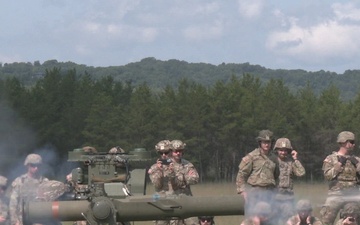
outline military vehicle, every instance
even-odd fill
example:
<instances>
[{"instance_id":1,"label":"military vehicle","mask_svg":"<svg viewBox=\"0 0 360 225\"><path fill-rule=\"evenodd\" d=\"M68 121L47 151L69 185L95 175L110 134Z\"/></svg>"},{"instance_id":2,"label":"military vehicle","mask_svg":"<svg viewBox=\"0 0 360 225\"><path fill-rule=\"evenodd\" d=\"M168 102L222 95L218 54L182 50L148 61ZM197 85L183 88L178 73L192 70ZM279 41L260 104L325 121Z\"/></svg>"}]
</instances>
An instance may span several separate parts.
<instances>
[{"instance_id":1,"label":"military vehicle","mask_svg":"<svg viewBox=\"0 0 360 225\"><path fill-rule=\"evenodd\" d=\"M26 220L35 223L45 223L56 220L61 221L82 221L86 220L88 224L94 225L101 224L116 224L119 222L125 223L128 221L141 221L183 219L194 216L221 215L244 215L244 201L240 195L199 197L187 196L170 196L164 197L156 194L152 195L146 195L145 190L147 168L154 162L145 149L137 149L129 154L119 153L114 154L104 153L85 153L80 148L69 152L69 161L80 163L79 167L74 169L71 174L72 178L69 186L69 190L58 195L54 201L35 201L27 203L24 207L24 212Z\"/></svg>"}]
</instances>

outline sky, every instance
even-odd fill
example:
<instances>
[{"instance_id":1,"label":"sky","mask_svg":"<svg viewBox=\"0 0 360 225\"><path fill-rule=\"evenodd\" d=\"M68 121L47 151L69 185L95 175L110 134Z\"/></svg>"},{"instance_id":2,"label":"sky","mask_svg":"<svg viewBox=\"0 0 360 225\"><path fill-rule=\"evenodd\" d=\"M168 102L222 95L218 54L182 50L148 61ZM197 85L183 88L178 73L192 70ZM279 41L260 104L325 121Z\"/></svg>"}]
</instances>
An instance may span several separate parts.
<instances>
[{"instance_id":1,"label":"sky","mask_svg":"<svg viewBox=\"0 0 360 225\"><path fill-rule=\"evenodd\" d=\"M360 69L360 1L344 0L303 0L299 1L279 0L88 0L84 1L64 0L43 0L21 1L0 0L0 63L47 61L55 59L61 62L71 62L97 67L120 66L139 61L144 58L151 57L161 60L175 59L195 63L201 62L216 65L223 63L248 63L272 69L302 69L308 71L317 71L322 70L341 73L347 70Z\"/></svg>"}]
</instances>

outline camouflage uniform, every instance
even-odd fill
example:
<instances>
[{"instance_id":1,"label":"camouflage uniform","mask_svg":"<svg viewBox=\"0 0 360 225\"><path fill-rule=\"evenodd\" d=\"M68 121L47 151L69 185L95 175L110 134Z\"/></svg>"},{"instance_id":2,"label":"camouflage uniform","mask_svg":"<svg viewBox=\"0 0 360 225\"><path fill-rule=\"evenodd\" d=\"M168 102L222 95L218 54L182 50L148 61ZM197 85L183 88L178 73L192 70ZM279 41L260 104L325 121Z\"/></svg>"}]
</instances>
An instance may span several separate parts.
<instances>
[{"instance_id":1,"label":"camouflage uniform","mask_svg":"<svg viewBox=\"0 0 360 225\"><path fill-rule=\"evenodd\" d=\"M10 224L9 215L9 207L8 209L9 200L6 196L5 194L5 190L7 183L7 178L0 176L0 187L2 188L0 196L0 216L5 219L5 221L0 223L0 225L8 225Z\"/></svg>"},{"instance_id":2,"label":"camouflage uniform","mask_svg":"<svg viewBox=\"0 0 360 225\"><path fill-rule=\"evenodd\" d=\"M197 184L199 180L199 176L193 164L188 161L182 158L180 163L178 163L174 161L173 163L173 167L174 173L169 174L171 175L171 176L170 180L172 188L173 188L174 194L183 194L187 195L192 196L192 191L191 193L190 185Z\"/></svg>"},{"instance_id":3,"label":"camouflage uniform","mask_svg":"<svg viewBox=\"0 0 360 225\"><path fill-rule=\"evenodd\" d=\"M279 218L279 223L283 223L289 218L295 214L294 200L293 181L293 176L301 177L305 175L305 169L298 159L293 160L289 154L286 158L282 159L278 157L279 174L277 182L277 192L275 197L277 208L279 212L277 217ZM274 150L277 150L283 148L287 149L289 151L293 150L289 139L285 138L279 138L275 144Z\"/></svg>"},{"instance_id":4,"label":"camouflage uniform","mask_svg":"<svg viewBox=\"0 0 360 225\"><path fill-rule=\"evenodd\" d=\"M154 185L156 194L158 194L162 196L172 195L173 193L172 188L170 182L170 176L172 177L174 176L174 172L170 167L170 165L164 165L162 164L159 168L158 162L154 164L153 164L148 171L149 176L152 183ZM170 141L168 140L162 140L155 145L155 149L158 153L167 152L169 155L171 151L170 145ZM170 220L158 220L154 222L157 225L166 225L170 224Z\"/></svg>"},{"instance_id":5,"label":"camouflage uniform","mask_svg":"<svg viewBox=\"0 0 360 225\"><path fill-rule=\"evenodd\" d=\"M170 183L172 188L175 195L185 195L192 196L190 185L198 184L199 179L199 175L197 171L192 163L182 158L177 163L173 155L173 160L172 164L174 173L170 173ZM171 149L174 151L184 151L186 144L179 140L172 140L171 143ZM183 220L177 220L178 225L182 224L189 225L198 225L198 217L191 217Z\"/></svg>"},{"instance_id":6,"label":"camouflage uniform","mask_svg":"<svg viewBox=\"0 0 360 225\"><path fill-rule=\"evenodd\" d=\"M346 217L351 217L355 220L354 223L356 224L360 224L360 207L358 203L352 202L351 203L347 203L343 208L340 213L340 218L337 222L336 225L349 224L349 221L345 221L345 224L344 221L348 218Z\"/></svg>"},{"instance_id":7,"label":"camouflage uniform","mask_svg":"<svg viewBox=\"0 0 360 225\"><path fill-rule=\"evenodd\" d=\"M38 186L43 182L49 180L41 176L39 178L35 178L29 177L28 173L20 176L15 179L12 183L12 190L10 198L9 208L11 225L13 225L19 222L19 225L27 224L23 219L23 205L27 202L36 199ZM26 157L24 165L26 166L29 164L39 164L43 161L40 156L36 154L31 154Z\"/></svg>"},{"instance_id":8,"label":"camouflage uniform","mask_svg":"<svg viewBox=\"0 0 360 225\"><path fill-rule=\"evenodd\" d=\"M150 167L150 168L148 172L150 179L153 184L155 188L156 193L162 195L169 195L173 194L173 189L170 182L170 177L175 177L174 170L170 168L170 165L162 165L162 168L159 168L156 163Z\"/></svg>"},{"instance_id":9,"label":"camouflage uniform","mask_svg":"<svg viewBox=\"0 0 360 225\"><path fill-rule=\"evenodd\" d=\"M324 223L329 224L333 223L341 207L346 203L350 201L354 197L359 195L359 188L357 182L357 175L360 174L360 163L355 166L353 165L350 160L347 160L344 166L339 168L336 164L338 163L338 152L334 152L325 158L323 165L323 169L325 177L329 182L328 196L324 205L320 212ZM353 156L359 161L360 161L360 157Z\"/></svg>"},{"instance_id":10,"label":"camouflage uniform","mask_svg":"<svg viewBox=\"0 0 360 225\"><path fill-rule=\"evenodd\" d=\"M237 193L241 193L245 191L248 193L247 196L246 208L251 214L251 210L258 201L263 201L270 202L273 198L274 191L275 185L275 176L274 176L276 165L272 156L268 156L262 153L261 148L257 148L251 152L244 157L242 159L239 165L239 169L236 181L237 187ZM247 184L251 186L249 188Z\"/></svg>"},{"instance_id":11,"label":"camouflage uniform","mask_svg":"<svg viewBox=\"0 0 360 225\"><path fill-rule=\"evenodd\" d=\"M285 223L288 225L323 225L322 221L318 218L314 216L311 215L313 209L311 204L309 200L305 199L300 199L302 200L299 200L296 206L297 214L289 218L287 222ZM310 221L310 223L307 222L308 218ZM301 221L300 217L304 218Z\"/></svg>"},{"instance_id":12,"label":"camouflage uniform","mask_svg":"<svg viewBox=\"0 0 360 225\"><path fill-rule=\"evenodd\" d=\"M69 191L69 187L65 184L59 181L53 180L48 180L43 182L38 186L36 200L39 201L47 201L47 202L56 200L66 192Z\"/></svg>"}]
</instances>

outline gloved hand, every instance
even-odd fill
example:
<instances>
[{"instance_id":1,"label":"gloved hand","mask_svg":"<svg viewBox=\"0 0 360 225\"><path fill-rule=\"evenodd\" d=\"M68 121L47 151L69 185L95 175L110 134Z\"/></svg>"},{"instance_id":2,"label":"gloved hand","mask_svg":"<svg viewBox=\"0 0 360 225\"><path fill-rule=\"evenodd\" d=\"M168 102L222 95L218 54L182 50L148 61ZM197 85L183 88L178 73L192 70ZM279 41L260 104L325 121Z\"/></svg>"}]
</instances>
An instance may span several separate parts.
<instances>
[{"instance_id":1,"label":"gloved hand","mask_svg":"<svg viewBox=\"0 0 360 225\"><path fill-rule=\"evenodd\" d=\"M351 156L349 159L354 166L355 166L360 162L353 156Z\"/></svg>"},{"instance_id":2,"label":"gloved hand","mask_svg":"<svg viewBox=\"0 0 360 225\"><path fill-rule=\"evenodd\" d=\"M344 166L347 160L347 158L343 156L339 156L337 157L339 162L340 162L342 166Z\"/></svg>"}]
</instances>

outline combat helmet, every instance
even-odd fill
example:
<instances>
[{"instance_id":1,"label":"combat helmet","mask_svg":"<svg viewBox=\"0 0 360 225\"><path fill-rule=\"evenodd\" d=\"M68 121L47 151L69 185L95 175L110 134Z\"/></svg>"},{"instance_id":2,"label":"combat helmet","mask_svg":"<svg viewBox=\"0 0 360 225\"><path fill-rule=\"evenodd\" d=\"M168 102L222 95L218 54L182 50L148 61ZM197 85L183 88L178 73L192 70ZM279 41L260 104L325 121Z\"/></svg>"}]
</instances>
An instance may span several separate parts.
<instances>
[{"instance_id":1,"label":"combat helmet","mask_svg":"<svg viewBox=\"0 0 360 225\"><path fill-rule=\"evenodd\" d=\"M312 211L312 206L310 201L306 199L302 199L298 201L296 206L296 210L299 211Z\"/></svg>"},{"instance_id":2,"label":"combat helmet","mask_svg":"<svg viewBox=\"0 0 360 225\"><path fill-rule=\"evenodd\" d=\"M25 167L26 166L29 164L41 164L42 162L42 157L40 155L36 154L31 154L27 155L27 156L24 162Z\"/></svg>"},{"instance_id":3,"label":"combat helmet","mask_svg":"<svg viewBox=\"0 0 360 225\"><path fill-rule=\"evenodd\" d=\"M174 150L185 150L186 144L180 140L172 140L171 143L171 149Z\"/></svg>"},{"instance_id":4,"label":"combat helmet","mask_svg":"<svg viewBox=\"0 0 360 225\"><path fill-rule=\"evenodd\" d=\"M158 152L167 152L171 150L171 142L168 140L161 140L163 141L159 141L155 146L155 150Z\"/></svg>"},{"instance_id":5,"label":"combat helmet","mask_svg":"<svg viewBox=\"0 0 360 225\"><path fill-rule=\"evenodd\" d=\"M83 151L87 153L97 153L97 151L95 147L90 146L86 146L82 148Z\"/></svg>"},{"instance_id":6,"label":"combat helmet","mask_svg":"<svg viewBox=\"0 0 360 225\"><path fill-rule=\"evenodd\" d=\"M349 216L356 217L358 218L359 217L360 207L358 203L352 202L348 202L350 203L345 204L343 208L340 212L340 218L345 218Z\"/></svg>"},{"instance_id":7,"label":"combat helmet","mask_svg":"<svg viewBox=\"0 0 360 225\"><path fill-rule=\"evenodd\" d=\"M121 146L117 146L112 148L111 148L108 153L114 154L117 153L125 153L125 150L120 147Z\"/></svg>"},{"instance_id":8,"label":"combat helmet","mask_svg":"<svg viewBox=\"0 0 360 225\"><path fill-rule=\"evenodd\" d=\"M282 149L285 148L291 150L292 150L292 146L290 140L287 138L281 138L277 139L277 140L274 146L274 150L278 149Z\"/></svg>"},{"instance_id":9,"label":"combat helmet","mask_svg":"<svg viewBox=\"0 0 360 225\"><path fill-rule=\"evenodd\" d=\"M257 138L255 139L259 142L260 141L273 141L273 132L269 130L261 130L259 133Z\"/></svg>"},{"instance_id":10,"label":"combat helmet","mask_svg":"<svg viewBox=\"0 0 360 225\"><path fill-rule=\"evenodd\" d=\"M337 143L344 143L349 140L355 140L355 134L349 131L343 131L339 133L337 137Z\"/></svg>"}]
</instances>

